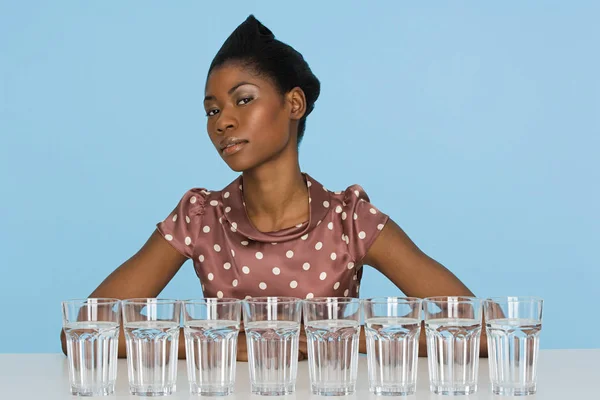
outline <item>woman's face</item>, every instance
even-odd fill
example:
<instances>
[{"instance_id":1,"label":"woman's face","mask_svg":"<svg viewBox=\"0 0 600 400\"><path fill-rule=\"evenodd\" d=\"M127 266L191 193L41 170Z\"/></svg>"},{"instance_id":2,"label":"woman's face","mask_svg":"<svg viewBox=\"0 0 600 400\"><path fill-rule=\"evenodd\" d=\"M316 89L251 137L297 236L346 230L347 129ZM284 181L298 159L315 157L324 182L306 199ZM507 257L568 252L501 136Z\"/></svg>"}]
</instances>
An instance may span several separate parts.
<instances>
[{"instance_id":1,"label":"woman's face","mask_svg":"<svg viewBox=\"0 0 600 400\"><path fill-rule=\"evenodd\" d=\"M270 81L236 65L225 65L212 70L206 84L204 106L207 116L207 130L212 143L228 166L235 171L245 171L259 166L275 158L291 146L296 149L296 132L292 132L293 128L291 116L292 103L286 100L286 96L282 96Z\"/></svg>"}]
</instances>

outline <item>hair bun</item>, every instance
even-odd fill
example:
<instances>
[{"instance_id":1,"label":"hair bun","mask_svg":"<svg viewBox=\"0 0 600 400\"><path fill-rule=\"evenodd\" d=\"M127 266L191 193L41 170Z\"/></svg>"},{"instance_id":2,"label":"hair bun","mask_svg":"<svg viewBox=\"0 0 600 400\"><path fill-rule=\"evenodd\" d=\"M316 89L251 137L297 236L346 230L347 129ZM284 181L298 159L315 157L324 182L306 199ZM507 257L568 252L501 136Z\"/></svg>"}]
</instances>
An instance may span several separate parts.
<instances>
[{"instance_id":1,"label":"hair bun","mask_svg":"<svg viewBox=\"0 0 600 400\"><path fill-rule=\"evenodd\" d=\"M237 28L242 27L246 25L256 30L260 34L258 35L264 36L269 39L275 39L275 37L271 30L264 25L252 14Z\"/></svg>"},{"instance_id":2,"label":"hair bun","mask_svg":"<svg viewBox=\"0 0 600 400\"><path fill-rule=\"evenodd\" d=\"M275 39L273 32L259 21L253 14L252 14L247 17L247 19L238 26L231 35L237 34L238 35L245 36L247 40L257 39L270 41Z\"/></svg>"}]
</instances>

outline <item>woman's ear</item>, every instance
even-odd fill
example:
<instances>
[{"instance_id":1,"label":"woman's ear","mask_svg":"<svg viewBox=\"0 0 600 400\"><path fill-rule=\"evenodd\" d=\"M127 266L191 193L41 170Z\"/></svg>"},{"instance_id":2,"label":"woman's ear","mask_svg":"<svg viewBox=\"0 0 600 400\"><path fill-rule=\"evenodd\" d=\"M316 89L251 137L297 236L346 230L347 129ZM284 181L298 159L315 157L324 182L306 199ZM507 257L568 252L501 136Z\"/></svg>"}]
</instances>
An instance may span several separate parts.
<instances>
[{"instance_id":1,"label":"woman's ear","mask_svg":"<svg viewBox=\"0 0 600 400\"><path fill-rule=\"evenodd\" d=\"M299 120L305 115L306 111L306 98L304 93L302 89L298 87L295 87L287 93L286 97L287 101L290 106L290 118L293 120Z\"/></svg>"}]
</instances>

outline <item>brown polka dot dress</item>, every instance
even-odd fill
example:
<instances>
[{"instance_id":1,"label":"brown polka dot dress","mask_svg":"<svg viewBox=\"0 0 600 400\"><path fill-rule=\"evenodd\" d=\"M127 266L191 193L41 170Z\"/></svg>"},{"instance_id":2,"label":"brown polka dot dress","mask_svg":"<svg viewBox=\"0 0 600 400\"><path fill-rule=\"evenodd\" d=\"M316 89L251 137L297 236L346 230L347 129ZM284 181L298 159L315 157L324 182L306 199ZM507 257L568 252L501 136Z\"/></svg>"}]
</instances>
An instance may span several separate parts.
<instances>
[{"instance_id":1,"label":"brown polka dot dress","mask_svg":"<svg viewBox=\"0 0 600 400\"><path fill-rule=\"evenodd\" d=\"M310 213L309 222L275 232L260 232L253 226L246 213L243 198L243 181L241 176L221 191L210 191L199 188L188 190L173 212L162 222L157 225L159 231L174 248L193 261L196 273L202 284L205 297L228 297L241 299L260 296L290 296L304 298L327 296L358 297L362 271L362 260L389 218L370 203L368 196L360 186L354 185L342 192L331 192L305 173L306 182L309 190Z\"/></svg>"}]
</instances>

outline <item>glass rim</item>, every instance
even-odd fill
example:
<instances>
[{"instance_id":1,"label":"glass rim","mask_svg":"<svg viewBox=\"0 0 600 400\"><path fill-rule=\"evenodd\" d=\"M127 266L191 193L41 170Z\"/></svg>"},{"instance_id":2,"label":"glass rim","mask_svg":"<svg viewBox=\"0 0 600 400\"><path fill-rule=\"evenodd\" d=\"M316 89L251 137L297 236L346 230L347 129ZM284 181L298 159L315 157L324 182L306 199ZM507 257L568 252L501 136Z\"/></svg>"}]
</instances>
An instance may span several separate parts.
<instances>
[{"instance_id":1,"label":"glass rim","mask_svg":"<svg viewBox=\"0 0 600 400\"><path fill-rule=\"evenodd\" d=\"M381 296L379 297L367 298L361 300L365 303L376 304L404 304L423 303L423 298L412 297L390 296ZM396 302L391 302L388 300L399 300Z\"/></svg>"},{"instance_id":2,"label":"glass rim","mask_svg":"<svg viewBox=\"0 0 600 400\"><path fill-rule=\"evenodd\" d=\"M254 304L263 304L267 305L282 304L289 304L300 303L304 300L296 297L286 296L261 296L257 297L253 297L239 301Z\"/></svg>"},{"instance_id":3,"label":"glass rim","mask_svg":"<svg viewBox=\"0 0 600 400\"><path fill-rule=\"evenodd\" d=\"M203 298L191 299L181 300L181 304L185 305L192 304L190 305L201 304L223 304L221 305L242 303L244 300L233 298L228 298L206 297L208 298Z\"/></svg>"},{"instance_id":4,"label":"glass rim","mask_svg":"<svg viewBox=\"0 0 600 400\"><path fill-rule=\"evenodd\" d=\"M87 304L85 303L101 305L116 304L123 302L121 299L99 297L101 298L79 298L69 299L61 301L62 306L68 305L77 304ZM88 302L93 299L95 302Z\"/></svg>"},{"instance_id":5,"label":"glass rim","mask_svg":"<svg viewBox=\"0 0 600 400\"><path fill-rule=\"evenodd\" d=\"M423 303L440 303L465 304L482 303L482 299L477 297L471 296L435 296L423 298Z\"/></svg>"},{"instance_id":6,"label":"glass rim","mask_svg":"<svg viewBox=\"0 0 600 400\"><path fill-rule=\"evenodd\" d=\"M332 300L334 300L338 302L343 304L345 303L349 304L350 303L361 303L361 299L352 297L338 297L332 296L334 297L315 297L310 299L306 299L302 301L308 304L327 304Z\"/></svg>"},{"instance_id":7,"label":"glass rim","mask_svg":"<svg viewBox=\"0 0 600 400\"><path fill-rule=\"evenodd\" d=\"M181 303L181 301L172 299L160 298L133 298L129 299L125 299L121 301L123 305L147 305L151 304L162 305L174 304Z\"/></svg>"},{"instance_id":8,"label":"glass rim","mask_svg":"<svg viewBox=\"0 0 600 400\"><path fill-rule=\"evenodd\" d=\"M495 303L538 303L543 304L544 300L543 298L536 296L502 296L498 297L489 297L482 300L486 303L490 302Z\"/></svg>"}]
</instances>

